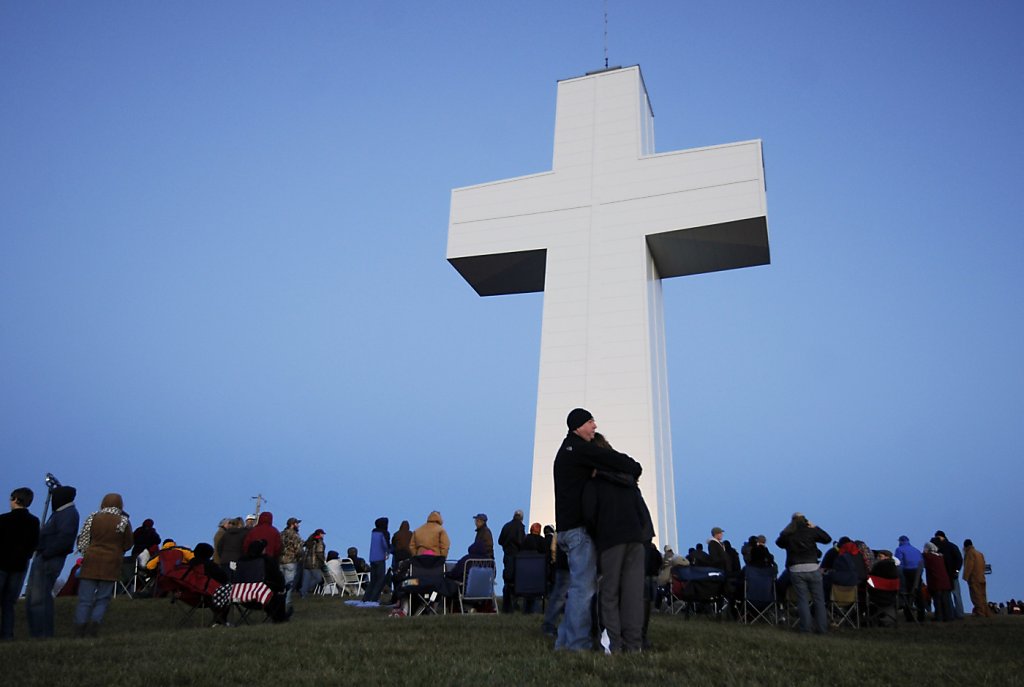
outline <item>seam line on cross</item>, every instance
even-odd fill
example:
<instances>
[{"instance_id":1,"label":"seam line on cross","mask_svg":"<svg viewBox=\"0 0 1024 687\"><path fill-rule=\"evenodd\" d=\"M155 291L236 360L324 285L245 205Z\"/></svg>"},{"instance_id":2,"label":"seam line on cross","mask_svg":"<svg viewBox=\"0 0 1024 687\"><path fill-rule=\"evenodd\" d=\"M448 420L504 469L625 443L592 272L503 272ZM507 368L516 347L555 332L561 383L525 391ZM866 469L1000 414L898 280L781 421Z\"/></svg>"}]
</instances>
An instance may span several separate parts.
<instances>
[{"instance_id":1,"label":"seam line on cross","mask_svg":"<svg viewBox=\"0 0 1024 687\"><path fill-rule=\"evenodd\" d=\"M601 202L596 205L603 206L667 196L735 185L749 183L758 179L750 178L723 183L655 194ZM590 204L561 208L557 208L526 213L495 216L471 220L454 221L452 225L465 225L482 222L488 222L498 219L511 219L548 214L555 212L564 212L592 208L595 204Z\"/></svg>"}]
</instances>

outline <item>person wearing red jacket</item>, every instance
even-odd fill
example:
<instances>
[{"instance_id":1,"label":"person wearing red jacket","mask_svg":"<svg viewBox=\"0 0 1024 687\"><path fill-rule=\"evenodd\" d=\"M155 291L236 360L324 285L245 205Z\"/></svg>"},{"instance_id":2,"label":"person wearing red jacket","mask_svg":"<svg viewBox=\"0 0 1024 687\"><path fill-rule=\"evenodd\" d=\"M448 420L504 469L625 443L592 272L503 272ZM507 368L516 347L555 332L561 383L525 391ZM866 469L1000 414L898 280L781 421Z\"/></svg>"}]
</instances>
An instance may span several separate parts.
<instances>
[{"instance_id":1,"label":"person wearing red jacket","mask_svg":"<svg viewBox=\"0 0 1024 687\"><path fill-rule=\"evenodd\" d=\"M278 561L283 550L280 532L273 524L273 516L271 512L265 511L258 516L257 525L251 529L245 537L243 550L248 551L252 543L259 540L267 542L262 555Z\"/></svg>"}]
</instances>

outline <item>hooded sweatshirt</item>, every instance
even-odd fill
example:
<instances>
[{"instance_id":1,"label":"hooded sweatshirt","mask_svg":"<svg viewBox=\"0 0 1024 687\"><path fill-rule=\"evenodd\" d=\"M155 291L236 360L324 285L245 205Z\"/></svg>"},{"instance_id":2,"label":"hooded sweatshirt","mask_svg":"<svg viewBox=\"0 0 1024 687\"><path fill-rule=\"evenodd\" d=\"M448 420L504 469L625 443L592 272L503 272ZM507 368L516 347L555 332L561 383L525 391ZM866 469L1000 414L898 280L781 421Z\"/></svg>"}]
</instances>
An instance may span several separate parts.
<instances>
[{"instance_id":1,"label":"hooded sweatshirt","mask_svg":"<svg viewBox=\"0 0 1024 687\"><path fill-rule=\"evenodd\" d=\"M393 553L400 557L406 557L410 554L410 550L412 534L408 520L403 520L398 531L394 535L391 542Z\"/></svg>"},{"instance_id":2,"label":"hooded sweatshirt","mask_svg":"<svg viewBox=\"0 0 1024 687\"><path fill-rule=\"evenodd\" d=\"M251 544L258 540L266 540L266 546L263 552L264 556L277 560L282 552L282 543L280 533L273 525L273 516L271 512L264 510L259 516L256 526L249 531L244 540L244 550L248 551Z\"/></svg>"},{"instance_id":3,"label":"hooded sweatshirt","mask_svg":"<svg viewBox=\"0 0 1024 687\"><path fill-rule=\"evenodd\" d=\"M450 540L443 526L441 515L438 511L434 511L429 514L426 522L413 532L410 548L414 556L423 554L427 551L432 551L435 556L447 557L450 546Z\"/></svg>"},{"instance_id":4,"label":"hooded sweatshirt","mask_svg":"<svg viewBox=\"0 0 1024 687\"><path fill-rule=\"evenodd\" d=\"M53 513L41 529L37 552L44 559L63 557L73 552L80 521L80 516L73 502L77 492L73 487L63 486L54 489L52 493Z\"/></svg>"},{"instance_id":5,"label":"hooded sweatshirt","mask_svg":"<svg viewBox=\"0 0 1024 687\"><path fill-rule=\"evenodd\" d=\"M371 533L371 539L369 555L369 559L371 563L380 562L385 561L390 553L389 548L389 543L390 535L387 528L389 523L388 518L382 517L375 520L375 526Z\"/></svg>"}]
</instances>

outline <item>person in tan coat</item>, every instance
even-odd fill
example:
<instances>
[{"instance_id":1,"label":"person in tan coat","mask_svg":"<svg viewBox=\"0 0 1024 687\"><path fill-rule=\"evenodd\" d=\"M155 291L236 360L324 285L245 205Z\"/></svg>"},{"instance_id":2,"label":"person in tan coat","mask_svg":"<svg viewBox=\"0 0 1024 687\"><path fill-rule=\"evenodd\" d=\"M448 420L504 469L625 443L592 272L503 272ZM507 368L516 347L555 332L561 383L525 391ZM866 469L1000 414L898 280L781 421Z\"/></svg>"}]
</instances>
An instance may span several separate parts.
<instances>
[{"instance_id":1,"label":"person in tan coat","mask_svg":"<svg viewBox=\"0 0 1024 687\"><path fill-rule=\"evenodd\" d=\"M964 564L962 574L963 580L967 582L973 607L973 615L984 617L990 617L992 613L987 600L985 572L986 564L984 555L973 546L972 540L965 539L963 549Z\"/></svg>"},{"instance_id":2,"label":"person in tan coat","mask_svg":"<svg viewBox=\"0 0 1024 687\"><path fill-rule=\"evenodd\" d=\"M99 510L87 518L78 537L78 550L84 555L79 572L79 600L74 619L77 636L96 635L114 591L114 587L121 574L124 553L133 547L133 530L128 516L124 514L122 497L114 492L104 496Z\"/></svg>"},{"instance_id":3,"label":"person in tan coat","mask_svg":"<svg viewBox=\"0 0 1024 687\"><path fill-rule=\"evenodd\" d=\"M434 511L429 514L426 522L413 532L410 548L414 556L422 555L428 552L446 558L450 547L450 540L443 526L443 521L441 515L438 511Z\"/></svg>"}]
</instances>

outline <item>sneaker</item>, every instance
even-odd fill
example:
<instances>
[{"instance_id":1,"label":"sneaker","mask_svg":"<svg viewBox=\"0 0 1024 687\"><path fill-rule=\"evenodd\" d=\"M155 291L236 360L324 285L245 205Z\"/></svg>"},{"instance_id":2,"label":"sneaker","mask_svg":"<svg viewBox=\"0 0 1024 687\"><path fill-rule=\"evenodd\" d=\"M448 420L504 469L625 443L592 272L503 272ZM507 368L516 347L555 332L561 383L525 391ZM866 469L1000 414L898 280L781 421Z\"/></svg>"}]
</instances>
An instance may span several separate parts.
<instances>
[{"instance_id":1,"label":"sneaker","mask_svg":"<svg viewBox=\"0 0 1024 687\"><path fill-rule=\"evenodd\" d=\"M375 608L380 606L379 602L373 601L365 601L360 603L360 607L367 608L371 608L371 607Z\"/></svg>"}]
</instances>

